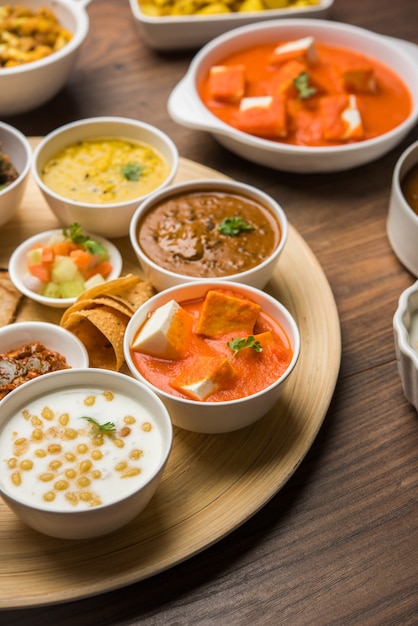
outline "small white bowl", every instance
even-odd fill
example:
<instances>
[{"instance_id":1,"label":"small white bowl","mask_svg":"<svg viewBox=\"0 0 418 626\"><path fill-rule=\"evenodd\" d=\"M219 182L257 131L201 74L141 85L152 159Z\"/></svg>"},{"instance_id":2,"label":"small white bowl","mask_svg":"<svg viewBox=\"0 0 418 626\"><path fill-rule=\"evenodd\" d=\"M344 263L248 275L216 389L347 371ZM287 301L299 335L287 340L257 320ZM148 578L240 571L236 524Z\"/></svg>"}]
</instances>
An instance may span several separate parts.
<instances>
[{"instance_id":1,"label":"small white bowl","mask_svg":"<svg viewBox=\"0 0 418 626\"><path fill-rule=\"evenodd\" d=\"M53 298L44 296L30 289L24 282L23 277L27 272L27 253L36 244L46 244L54 234L58 234L62 232L59 228L51 231L46 231L33 236L24 241L15 249L10 258L8 267L10 278L17 289L23 294L29 298L41 304L56 308L67 308L76 301L76 298ZM110 261L113 268L106 280L112 280L118 278L121 274L123 263L122 257L117 247L107 240L100 236L90 232L91 237L99 242L108 250Z\"/></svg>"},{"instance_id":2,"label":"small white bowl","mask_svg":"<svg viewBox=\"0 0 418 626\"><path fill-rule=\"evenodd\" d=\"M232 30L211 41L196 54L185 75L170 94L168 102L168 111L173 120L184 126L211 133L225 148L250 161L279 170L300 173L325 173L350 169L375 160L388 152L399 143L415 125L418 119L418 48L412 44L388 38L358 27L332 21L304 19L286 19L253 24ZM244 133L223 122L210 112L199 97L198 86L211 67L236 52L263 43L297 40L308 35L320 42L352 50L375 59L395 72L409 88L412 100L412 110L407 119L392 130L380 136L347 145L316 147L281 144Z\"/></svg>"},{"instance_id":3,"label":"small white bowl","mask_svg":"<svg viewBox=\"0 0 418 626\"><path fill-rule=\"evenodd\" d=\"M9 157L11 162L19 174L18 178L0 190L0 227L12 219L21 203L26 186L31 165L32 151L28 140L25 135L15 128L3 122L0 122L0 151Z\"/></svg>"},{"instance_id":4,"label":"small white bowl","mask_svg":"<svg viewBox=\"0 0 418 626\"><path fill-rule=\"evenodd\" d=\"M334 3L334 0L319 0L317 4L306 6L293 6L262 11L235 12L220 14L190 15L183 15L156 17L145 14L141 9L138 0L130 0L130 5L134 20L140 34L151 48L162 50L177 50L201 47L215 37L234 28L248 24L274 19L295 17L299 18L306 17L327 17Z\"/></svg>"},{"instance_id":5,"label":"small white bowl","mask_svg":"<svg viewBox=\"0 0 418 626\"><path fill-rule=\"evenodd\" d=\"M404 394L407 399L415 408L418 412L418 280L402 293L398 302L398 306L393 319L393 328L398 370L400 377Z\"/></svg>"},{"instance_id":6,"label":"small white bowl","mask_svg":"<svg viewBox=\"0 0 418 626\"><path fill-rule=\"evenodd\" d=\"M34 0L20 0L19 3L33 11L37 10L41 6L50 10L55 14L61 25L73 34L72 39L61 49L42 59L10 68L0 68L0 115L4 117L24 113L42 105L56 95L66 83L74 67L78 57L80 48L89 31L89 19L85 8L91 0L79 0L75 1L61 0Z\"/></svg>"},{"instance_id":7,"label":"small white bowl","mask_svg":"<svg viewBox=\"0 0 418 626\"><path fill-rule=\"evenodd\" d=\"M418 216L408 203L404 195L401 187L401 183L405 175L412 167L418 163L418 141L416 141L405 150L398 160L395 166L393 175L387 222L387 234L391 247L403 265L416 277L418 277Z\"/></svg>"},{"instance_id":8,"label":"small white bowl","mask_svg":"<svg viewBox=\"0 0 418 626\"><path fill-rule=\"evenodd\" d=\"M160 438L160 456L154 468L149 468L126 495L114 495L109 502L83 509L70 509L59 504L54 508L42 502L41 497L38 502L31 493L19 492L19 487L13 488L7 480L6 472L2 471L0 478L0 494L4 501L24 523L36 530L50 536L67 539L82 539L98 537L117 530L128 523L140 514L153 496L161 480L172 447L172 427L168 413L163 404L155 394L137 380L119 373L94 368L90 369L64 370L42 376L27 383L9 394L2 402L0 424L0 448L6 434L8 421L33 401L55 392L63 393L84 390L84 392L109 391L125 396L134 403L134 408L151 418ZM107 461L104 468L106 474L102 471L103 478L91 478L98 482L114 477L117 473L112 463L113 454L102 454ZM113 420L114 424L123 415L118 413ZM104 421L97 415L100 425ZM136 445L141 445L141 436ZM22 486L25 479L23 471ZM65 411L71 410L67 405ZM69 488L77 490L76 486ZM90 414L94 411L90 407ZM42 448L42 441L38 445ZM89 410L86 406L87 415Z\"/></svg>"},{"instance_id":9,"label":"small white bowl","mask_svg":"<svg viewBox=\"0 0 418 626\"><path fill-rule=\"evenodd\" d=\"M167 161L169 168L169 175L155 191L170 184L177 172L179 159L177 148L171 139L159 129L146 123L128 118L106 116L84 119L61 126L44 137L34 150L32 165L32 174L50 208L62 225L68 225L74 222L80 223L89 231L98 233L104 237L114 238L128 235L130 221L134 212L138 206L150 193L128 201L102 204L78 202L55 193L42 180L41 172L46 162L62 149L83 140L97 138L111 138L126 139L145 144L156 150Z\"/></svg>"},{"instance_id":10,"label":"small white bowl","mask_svg":"<svg viewBox=\"0 0 418 626\"><path fill-rule=\"evenodd\" d=\"M256 188L240 182L205 179L177 184L154 194L139 206L132 219L130 226L130 241L141 267L147 278L155 287L159 291L183 283L200 281L202 278L182 274L163 268L149 258L140 245L138 238L138 231L141 220L145 214L155 206L179 194L195 193L201 191L228 193L248 198L268 208L277 220L281 234L280 241L271 255L261 263L248 270L217 278L217 280L227 280L247 284L254 287L263 288L270 279L287 240L288 232L288 223L286 215L280 205L270 196Z\"/></svg>"},{"instance_id":11,"label":"small white bowl","mask_svg":"<svg viewBox=\"0 0 418 626\"><path fill-rule=\"evenodd\" d=\"M161 398L168 410L173 424L185 430L212 434L229 432L237 430L256 422L272 408L282 394L298 360L300 349L300 334L296 323L289 311L273 297L262 291L246 285L225 281L221 286L247 296L254 302L261 305L262 309L279 322L288 336L293 352L293 356L287 369L281 377L268 387L252 395L240 399L221 402L197 401L176 397L158 388L141 375L135 364L131 351L131 347L138 331L150 313L171 300L179 302L203 297L209 289L219 287L219 282L207 280L175 286L156 295L140 306L129 322L124 336L124 353L126 362L132 375L151 389Z\"/></svg>"}]
</instances>

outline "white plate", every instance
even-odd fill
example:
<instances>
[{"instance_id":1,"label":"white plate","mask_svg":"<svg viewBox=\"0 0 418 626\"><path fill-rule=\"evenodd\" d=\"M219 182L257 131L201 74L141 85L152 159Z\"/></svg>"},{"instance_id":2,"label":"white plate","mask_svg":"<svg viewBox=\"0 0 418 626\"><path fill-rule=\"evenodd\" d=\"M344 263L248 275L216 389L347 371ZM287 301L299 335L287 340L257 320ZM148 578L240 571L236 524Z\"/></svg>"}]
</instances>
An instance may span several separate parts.
<instances>
[{"instance_id":1,"label":"white plate","mask_svg":"<svg viewBox=\"0 0 418 626\"><path fill-rule=\"evenodd\" d=\"M205 44L215 37L237 27L258 22L280 18L305 17L323 18L327 17L335 0L320 0L317 5L261 11L198 16L192 15L179 16L153 17L144 14L140 9L138 0L129 0L132 13L140 34L151 48L163 50L173 50L197 48Z\"/></svg>"}]
</instances>

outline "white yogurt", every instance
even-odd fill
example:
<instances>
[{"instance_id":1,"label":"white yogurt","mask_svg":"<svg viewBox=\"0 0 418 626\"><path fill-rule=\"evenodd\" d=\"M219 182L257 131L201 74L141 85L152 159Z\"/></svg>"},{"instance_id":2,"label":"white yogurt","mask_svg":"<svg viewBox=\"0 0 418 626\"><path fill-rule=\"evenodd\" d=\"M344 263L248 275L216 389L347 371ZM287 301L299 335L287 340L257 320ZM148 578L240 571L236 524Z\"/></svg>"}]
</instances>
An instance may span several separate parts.
<instances>
[{"instance_id":1,"label":"white yogurt","mask_svg":"<svg viewBox=\"0 0 418 626\"><path fill-rule=\"evenodd\" d=\"M130 494L147 481L158 466L162 455L163 446L161 433L151 413L132 399L120 393L87 388L46 394L30 403L10 419L4 428L0 440L0 481L4 490L12 493L21 500L51 510L81 510L111 503ZM105 423L110 423L110 432L103 431Z\"/></svg>"}]
</instances>

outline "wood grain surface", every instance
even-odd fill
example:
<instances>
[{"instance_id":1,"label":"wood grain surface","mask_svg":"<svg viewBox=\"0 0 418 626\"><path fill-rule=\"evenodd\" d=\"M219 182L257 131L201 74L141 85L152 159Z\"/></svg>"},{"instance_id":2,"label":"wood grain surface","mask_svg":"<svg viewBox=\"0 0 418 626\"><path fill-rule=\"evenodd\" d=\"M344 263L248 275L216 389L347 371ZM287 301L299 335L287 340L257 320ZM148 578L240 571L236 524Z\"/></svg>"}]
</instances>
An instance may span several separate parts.
<instances>
[{"instance_id":1,"label":"wood grain surface","mask_svg":"<svg viewBox=\"0 0 418 626\"><path fill-rule=\"evenodd\" d=\"M415 281L394 256L386 237L386 221L393 168L402 151L418 138L418 127L397 147L373 164L332 175L292 175L257 166L229 153L207 134L182 128L169 119L166 108L167 98L188 67L194 52L157 53L145 46L133 22L127 0L95 0L89 5L90 31L68 85L51 102L33 112L5 120L29 136L43 135L70 120L97 115L122 115L153 123L173 137L182 158L208 166L226 175L254 185L275 197L282 205L295 232L301 236L319 262L335 297L341 326L342 352L340 371L331 404L311 448L288 481L258 512L222 539L217 540L197 554L155 576L93 597L51 605L0 611L0 623L9 626L91 626L179 626L271 626L415 626L418 622L418 415L404 398L397 370L392 331L392 320L400 293ZM418 44L418 2L414 0L336 0L330 18ZM66 576L82 587L84 569L88 573L96 551L87 547L82 567ZM37 551L53 560L71 559L71 546L55 551L41 543ZM9 249L7 230L0 229L0 250ZM112 562L107 560L105 576L111 576ZM9 548L3 545L0 560L0 567ZM46 603L50 589L46 583L42 593ZM300 315L310 316L309 300ZM26 568L37 570L33 559ZM18 224L23 240L24 224ZM16 540L26 541L19 531ZM203 512L199 522L207 523Z\"/></svg>"},{"instance_id":2,"label":"wood grain surface","mask_svg":"<svg viewBox=\"0 0 418 626\"><path fill-rule=\"evenodd\" d=\"M72 542L44 537L24 526L0 500L0 553L2 557L0 576L0 608L21 607L79 598L113 589L151 576L190 557L234 530L270 500L294 472L309 449L322 423L334 390L340 364L341 349L339 319L331 289L317 261L300 236L292 228L272 281L267 286L268 291L289 308L295 317L301 332L301 355L288 387L272 411L255 425L227 435L201 435L176 429L171 456L157 494L142 514L126 527L104 539ZM23 224L28 236L33 228L47 230L55 226L55 221L34 181L30 179L18 216L7 225L7 239L12 250L23 233L17 226ZM42 306L24 297L17 320L33 319L58 323L63 311ZM182 159L177 180L222 177L213 170ZM125 262L124 271L139 273L128 237L116 240ZM2 249L0 265L8 261ZM86 550L90 555L87 565L85 561ZM307 302L311 311L305 316ZM36 223L30 218L36 214Z\"/></svg>"}]
</instances>

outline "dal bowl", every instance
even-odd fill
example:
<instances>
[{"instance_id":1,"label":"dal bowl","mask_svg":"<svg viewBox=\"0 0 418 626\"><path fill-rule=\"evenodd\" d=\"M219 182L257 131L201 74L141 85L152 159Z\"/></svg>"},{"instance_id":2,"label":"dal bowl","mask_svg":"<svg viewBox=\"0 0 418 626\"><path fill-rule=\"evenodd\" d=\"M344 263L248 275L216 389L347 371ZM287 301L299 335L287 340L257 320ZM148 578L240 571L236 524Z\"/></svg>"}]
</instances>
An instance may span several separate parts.
<instances>
[{"instance_id":1,"label":"dal bowl","mask_svg":"<svg viewBox=\"0 0 418 626\"><path fill-rule=\"evenodd\" d=\"M40 245L45 246L55 237L61 236L63 230L57 229L39 233L22 242L14 251L11 256L9 262L9 274L13 283L18 290L27 297L43 305L58 308L67 308L76 301L76 297L51 297L46 295L42 295L41 290L42 283L35 277L31 276L28 270L28 253L35 247ZM89 232L91 238L103 246L107 251L112 269L105 280L111 280L119 277L122 270L123 263L121 254L118 249L114 244L100 236Z\"/></svg>"},{"instance_id":2,"label":"dal bowl","mask_svg":"<svg viewBox=\"0 0 418 626\"><path fill-rule=\"evenodd\" d=\"M0 423L0 453L3 468L0 478L0 495L13 512L27 525L44 534L65 539L84 539L98 537L117 530L139 515L152 498L160 482L171 450L172 440L172 428L168 413L163 404L155 394L137 380L122 374L93 368L55 372L33 380L10 393L2 403ZM22 416L28 414L32 416L30 422Z\"/></svg>"},{"instance_id":3,"label":"dal bowl","mask_svg":"<svg viewBox=\"0 0 418 626\"><path fill-rule=\"evenodd\" d=\"M418 208L418 140L405 150L396 163L393 174L387 221L387 234L391 247L401 262L414 276L418 278L418 213L411 207L414 202L413 197L408 201L403 188L407 174L411 176L415 169L415 207Z\"/></svg>"},{"instance_id":4,"label":"dal bowl","mask_svg":"<svg viewBox=\"0 0 418 626\"><path fill-rule=\"evenodd\" d=\"M170 184L177 172L179 159L177 148L170 138L156 127L134 119L115 117L96 117L77 121L60 127L44 137L34 150L32 166L32 174L50 208L63 226L76 222L80 223L88 230L108 238L128 236L130 221L139 204L152 193ZM101 202L94 190L103 189L103 195L110 194L120 189L121 185L107 174L106 170L97 167L97 161L115 163L117 159L124 160L125 154L119 157L116 151L111 154L100 147L102 141L124 141L124 147L141 145L145 147L149 163L135 162L134 167L129 172L130 162L126 160L121 168L125 173L122 177L126 184L125 188L141 179L141 168L145 167L152 175L157 160L162 171L157 181L146 191L123 200L112 199ZM97 142L102 153L97 156L97 148L91 148L87 157L87 164L81 160L82 154L75 159L70 151L68 161L72 176L55 176L61 186L62 181L68 186L59 192L44 181L43 172L47 163L52 161L61 151L68 150L80 143L89 147L89 141ZM88 199L79 200L64 194L78 181L78 187L85 192L84 183L87 179L92 180ZM112 171L111 176L117 175Z\"/></svg>"},{"instance_id":5,"label":"dal bowl","mask_svg":"<svg viewBox=\"0 0 418 626\"><path fill-rule=\"evenodd\" d=\"M287 240L288 224L286 216L280 205L270 196L254 187L238 181L201 180L176 184L154 194L139 206L132 219L130 227L130 240L138 260L147 278L159 291L184 282L195 282L205 278L234 281L260 288L264 287L270 279ZM228 221L238 216L238 221L244 215L249 217L242 222L243 230L228 231ZM159 213L154 218L156 208Z\"/></svg>"},{"instance_id":6,"label":"dal bowl","mask_svg":"<svg viewBox=\"0 0 418 626\"><path fill-rule=\"evenodd\" d=\"M0 154L3 153L8 159L16 171L18 177L3 187L1 183L3 176L0 177L0 227L12 219L21 203L26 187L31 165L32 151L27 137L17 129L3 122L0 122ZM4 170L0 162L0 172Z\"/></svg>"},{"instance_id":7,"label":"dal bowl","mask_svg":"<svg viewBox=\"0 0 418 626\"><path fill-rule=\"evenodd\" d=\"M89 32L89 19L85 8L91 0L20 0L7 3L9 5L21 5L33 11L43 7L51 11L57 18L61 26L72 33L72 39L60 49L43 58L19 65L4 68L0 66L0 117L12 116L30 111L46 103L64 87L77 61L81 47Z\"/></svg>"},{"instance_id":8,"label":"dal bowl","mask_svg":"<svg viewBox=\"0 0 418 626\"><path fill-rule=\"evenodd\" d=\"M186 127L208 132L228 150L248 160L274 169L298 173L324 173L345 170L365 164L382 156L399 143L416 124L418 117L418 48L412 44L389 38L358 27L332 21L304 19L288 19L253 24L232 30L211 41L198 52L192 61L186 74L170 94L168 102L168 111L173 120ZM272 140L244 132L220 119L205 105L200 95L203 82L211 67L223 64L226 57L261 44L269 44L273 47L280 42L293 42L312 37L315 41L361 54L385 66L401 80L409 93L411 102L410 111L397 126L377 136L349 143L326 145L295 145ZM251 119L242 115L250 126ZM320 94L323 87L319 86Z\"/></svg>"},{"instance_id":9,"label":"dal bowl","mask_svg":"<svg viewBox=\"0 0 418 626\"><path fill-rule=\"evenodd\" d=\"M237 430L256 422L272 408L282 394L298 360L300 348L300 337L297 325L289 311L273 297L258 289L245 285L226 281L221 283L209 280L179 285L161 292L140 306L129 322L124 336L124 353L126 362L132 375L151 389L161 398L168 410L173 424L183 429L196 432L216 434ZM264 347L260 352L248 346L246 357L236 355L232 358L254 358L255 362L250 362L250 370L255 379L258 370L262 376L261 388L250 395L238 395L235 399L211 400L211 395L204 394L221 379L228 386L234 379L234 367L229 360L220 364L217 360L215 369L209 374L209 369L202 374L201 365L207 359L187 349L194 343L193 335L176 333L177 318L182 329L190 328L188 318L180 306L180 313L176 312L172 301L178 304L205 298L208 292L220 289L232 293L234 302L244 302L244 308L249 307L252 316L255 308L261 307L262 314L276 321L283 332L283 349L286 353L286 364L281 366L281 373L266 370L266 362L261 366L257 356L263 358ZM155 379L149 380L149 371L141 370L136 360L135 352L155 353L156 348L163 355L167 347L164 337L169 337L170 346L176 344L182 359L197 356L196 361L179 361L176 352L173 359L157 358L169 366L168 382L172 374L179 373L178 381L185 379L176 389L194 389L193 394L197 399L183 393L173 395L174 389L170 382L161 384ZM139 332L147 321L158 310L155 319L160 326L158 332L151 333L153 345L142 343L139 349ZM211 319L224 321L224 313L230 310L231 300L224 306ZM231 357L232 351L222 343L222 356ZM159 314L168 310L174 311L174 316L165 318ZM234 325L233 333L243 336ZM238 372L236 382L243 384ZM245 313L243 309L238 315L240 320ZM266 359L269 351L266 347ZM248 381L244 383L245 390Z\"/></svg>"}]
</instances>

